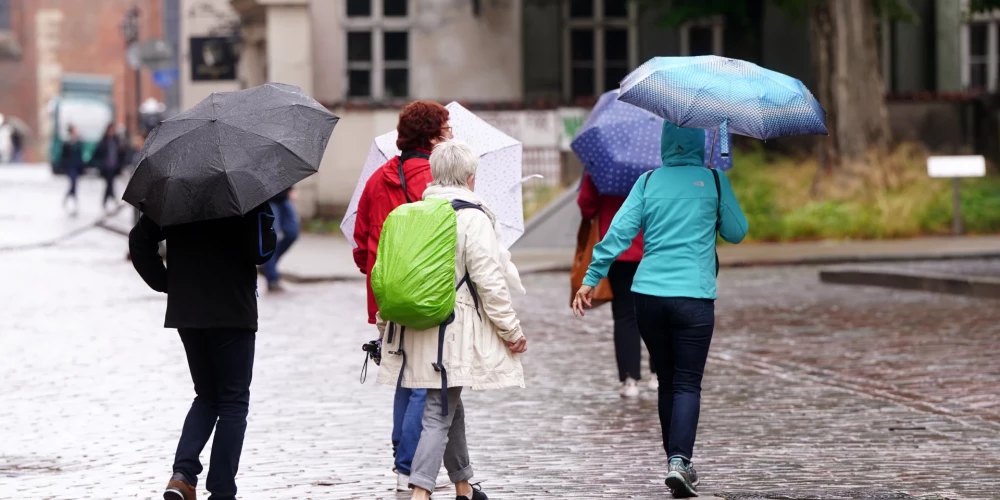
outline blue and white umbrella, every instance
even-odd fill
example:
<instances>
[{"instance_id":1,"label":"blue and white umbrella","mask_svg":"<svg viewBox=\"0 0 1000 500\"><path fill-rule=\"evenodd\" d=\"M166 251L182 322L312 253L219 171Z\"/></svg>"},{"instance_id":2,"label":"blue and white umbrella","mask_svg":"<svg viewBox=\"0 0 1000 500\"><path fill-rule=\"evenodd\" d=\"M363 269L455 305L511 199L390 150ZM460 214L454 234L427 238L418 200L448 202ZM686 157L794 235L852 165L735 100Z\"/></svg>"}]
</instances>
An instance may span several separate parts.
<instances>
[{"instance_id":1,"label":"blue and white umbrella","mask_svg":"<svg viewBox=\"0 0 1000 500\"><path fill-rule=\"evenodd\" d=\"M815 98L801 81L745 61L715 56L659 57L651 59L628 75L621 83L619 100L629 103L651 112L680 127L712 129L739 134L763 140L790 136L814 134L827 134L826 113ZM722 143L722 155L728 155L729 140Z\"/></svg>"},{"instance_id":2,"label":"blue and white umbrella","mask_svg":"<svg viewBox=\"0 0 1000 500\"><path fill-rule=\"evenodd\" d=\"M580 159L595 185L599 193L606 195L627 196L635 182L643 173L661 166L660 143L663 119L649 112L618 100L619 90L613 90L602 95L571 144L572 149ZM726 170L732 167L731 158L721 157L721 139L709 130L706 134L705 165L718 169ZM711 142L713 138L717 140L714 149Z\"/></svg>"}]
</instances>

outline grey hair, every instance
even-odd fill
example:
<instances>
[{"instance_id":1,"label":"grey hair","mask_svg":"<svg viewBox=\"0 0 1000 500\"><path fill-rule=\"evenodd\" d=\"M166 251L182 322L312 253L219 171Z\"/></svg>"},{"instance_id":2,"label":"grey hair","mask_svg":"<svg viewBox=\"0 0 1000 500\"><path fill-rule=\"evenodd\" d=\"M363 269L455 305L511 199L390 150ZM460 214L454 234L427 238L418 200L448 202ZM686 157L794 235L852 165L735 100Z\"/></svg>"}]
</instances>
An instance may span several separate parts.
<instances>
[{"instance_id":1,"label":"grey hair","mask_svg":"<svg viewBox=\"0 0 1000 500\"><path fill-rule=\"evenodd\" d=\"M469 187L468 182L469 178L475 175L479 165L479 157L470 146L463 141L451 140L436 145L430 157L430 164L433 181L430 185L445 187Z\"/></svg>"}]
</instances>

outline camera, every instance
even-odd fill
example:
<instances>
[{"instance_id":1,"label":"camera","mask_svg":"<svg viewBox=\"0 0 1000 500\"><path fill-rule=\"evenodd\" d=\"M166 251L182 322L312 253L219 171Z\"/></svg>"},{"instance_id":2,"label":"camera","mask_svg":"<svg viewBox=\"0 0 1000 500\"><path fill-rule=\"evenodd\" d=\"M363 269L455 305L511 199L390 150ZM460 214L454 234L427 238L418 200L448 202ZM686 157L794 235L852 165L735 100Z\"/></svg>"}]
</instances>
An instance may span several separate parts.
<instances>
[{"instance_id":1,"label":"camera","mask_svg":"<svg viewBox=\"0 0 1000 500\"><path fill-rule=\"evenodd\" d=\"M381 359L382 358L381 351L381 340L372 340L362 345L362 350L374 361L376 365L380 365Z\"/></svg>"}]
</instances>

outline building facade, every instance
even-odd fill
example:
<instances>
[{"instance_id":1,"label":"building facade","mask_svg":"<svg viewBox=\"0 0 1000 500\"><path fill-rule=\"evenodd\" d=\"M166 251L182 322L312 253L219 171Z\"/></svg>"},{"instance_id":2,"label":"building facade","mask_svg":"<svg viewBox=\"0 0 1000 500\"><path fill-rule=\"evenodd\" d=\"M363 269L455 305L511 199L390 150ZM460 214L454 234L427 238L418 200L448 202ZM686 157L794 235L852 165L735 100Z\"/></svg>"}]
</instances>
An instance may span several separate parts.
<instances>
[{"instance_id":1,"label":"building facade","mask_svg":"<svg viewBox=\"0 0 1000 500\"><path fill-rule=\"evenodd\" d=\"M27 161L47 161L49 141L54 130L49 105L52 100L59 96L64 82L75 78L110 81L117 123L134 125L136 118L136 102L151 97L162 100L163 92L155 86L149 71L141 75L141 95L137 100L135 74L126 61L126 47L121 27L127 11L134 5L140 9L138 31L141 40L161 38L163 34L162 0L104 0L89 2L70 0L0 0L0 113L22 119L33 133L26 144Z\"/></svg>"}]
</instances>

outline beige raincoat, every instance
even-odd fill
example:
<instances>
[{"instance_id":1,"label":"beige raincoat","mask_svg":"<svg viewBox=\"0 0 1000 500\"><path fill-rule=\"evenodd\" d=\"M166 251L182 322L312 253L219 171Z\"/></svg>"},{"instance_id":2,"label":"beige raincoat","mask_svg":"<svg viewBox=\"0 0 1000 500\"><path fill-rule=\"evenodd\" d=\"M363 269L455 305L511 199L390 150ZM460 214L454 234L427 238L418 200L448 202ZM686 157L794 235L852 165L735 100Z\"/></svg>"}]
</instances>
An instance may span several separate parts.
<instances>
[{"instance_id":1,"label":"beige raincoat","mask_svg":"<svg viewBox=\"0 0 1000 500\"><path fill-rule=\"evenodd\" d=\"M520 282L507 250L501 246L494 214L484 205L484 211L465 209L457 211L456 287L467 273L479 296L478 313L468 286L464 285L457 290L455 320L446 328L442 359L447 373L448 387L470 387L475 390L494 389L509 387L524 387L524 378L519 356L511 352L504 343L517 341L524 336L511 302L511 285L520 289ZM383 357L377 380L379 384L396 386L404 356L397 354L401 336L406 357L406 364L401 383L406 388L442 388L441 374L432 365L437 362L439 329L419 330L406 329L402 337L398 326L394 326L391 340L386 323L379 316L377 324L383 341ZM424 198L440 198L452 201L457 199L481 205L483 200L466 188L430 186L424 193Z\"/></svg>"}]
</instances>

